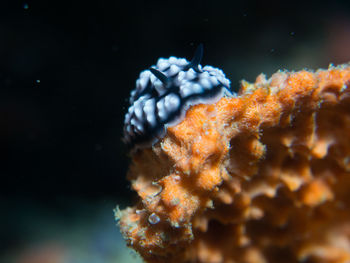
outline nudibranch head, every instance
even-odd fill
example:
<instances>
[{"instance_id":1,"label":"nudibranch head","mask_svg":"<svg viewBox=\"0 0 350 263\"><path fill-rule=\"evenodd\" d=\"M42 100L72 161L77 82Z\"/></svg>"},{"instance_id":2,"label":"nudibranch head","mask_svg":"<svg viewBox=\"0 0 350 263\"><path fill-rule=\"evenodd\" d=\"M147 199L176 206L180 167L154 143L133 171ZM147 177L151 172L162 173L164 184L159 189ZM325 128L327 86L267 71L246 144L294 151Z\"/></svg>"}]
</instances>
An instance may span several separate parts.
<instances>
[{"instance_id":1,"label":"nudibranch head","mask_svg":"<svg viewBox=\"0 0 350 263\"><path fill-rule=\"evenodd\" d=\"M203 52L203 46L199 45L191 62L183 58L170 57L169 59L160 58L157 63L149 69L142 72L136 82L136 88L131 93L130 102L130 106L125 116L124 127L124 142L133 147L139 148L152 145L164 136L167 127L175 125L182 121L188 108L193 105L214 103L224 96L232 96L236 95L230 90L230 82L221 70L210 66L203 67L199 64L201 60Z\"/></svg>"}]
</instances>

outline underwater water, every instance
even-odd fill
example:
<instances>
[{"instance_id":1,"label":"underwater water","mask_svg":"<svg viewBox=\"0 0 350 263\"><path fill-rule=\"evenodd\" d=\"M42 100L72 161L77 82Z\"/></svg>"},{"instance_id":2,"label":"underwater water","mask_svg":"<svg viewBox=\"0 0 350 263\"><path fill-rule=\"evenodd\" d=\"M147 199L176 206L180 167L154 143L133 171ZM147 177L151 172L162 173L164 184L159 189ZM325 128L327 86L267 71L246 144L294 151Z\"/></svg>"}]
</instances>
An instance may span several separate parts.
<instances>
[{"instance_id":1,"label":"underwater water","mask_svg":"<svg viewBox=\"0 0 350 263\"><path fill-rule=\"evenodd\" d=\"M190 59L196 46L202 42L204 46L203 64L220 67L231 81L231 89L238 91L242 78L251 82L262 72L268 76L280 69L292 70L326 68L330 63L339 64L350 61L350 4L346 1L188 1L165 2L153 1L116 1L74 2L33 0L29 1L0 1L0 193L0 263L61 263L142 262L134 252L127 248L114 219L113 209L118 205L125 207L132 204L134 194L126 177L128 166L128 150L121 140L124 116L127 110L129 96L141 71L150 67L161 57L177 56Z\"/></svg>"},{"instance_id":2,"label":"underwater water","mask_svg":"<svg viewBox=\"0 0 350 263\"><path fill-rule=\"evenodd\" d=\"M115 204L110 201L86 202L82 200L67 199L63 199L55 202L55 208L51 208L40 206L36 201L19 199L7 200L6 204L2 201L1 206L6 209L7 216L0 218L2 243L1 244L3 252L0 255L0 262L9 263L68 263L72 262L79 263L92 262L96 263L109 262L126 262L137 263L141 261L136 253L127 247L118 229L114 220L113 209Z\"/></svg>"}]
</instances>

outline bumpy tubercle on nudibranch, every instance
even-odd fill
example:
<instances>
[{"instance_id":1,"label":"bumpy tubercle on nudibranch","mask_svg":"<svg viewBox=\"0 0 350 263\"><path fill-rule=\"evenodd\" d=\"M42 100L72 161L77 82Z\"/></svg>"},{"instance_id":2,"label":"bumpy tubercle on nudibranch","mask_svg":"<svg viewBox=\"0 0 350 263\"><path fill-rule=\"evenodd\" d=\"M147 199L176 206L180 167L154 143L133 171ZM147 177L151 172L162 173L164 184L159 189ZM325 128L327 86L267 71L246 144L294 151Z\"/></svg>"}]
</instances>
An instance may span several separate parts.
<instances>
[{"instance_id":1,"label":"bumpy tubercle on nudibranch","mask_svg":"<svg viewBox=\"0 0 350 263\"><path fill-rule=\"evenodd\" d=\"M230 263L234 262L255 263L291 263L304 262L341 263L350 262L350 88L350 66L347 64L314 72L305 70L297 72L279 71L269 79L262 75L258 76L254 84L243 81L239 96L223 97L214 103L198 104L188 108L184 119L176 125L167 128L163 138L151 147L141 149L131 154L132 160L128 174L133 190L137 192L139 199L136 205L116 213L120 228L128 244L138 252L146 262L177 262Z\"/></svg>"},{"instance_id":2,"label":"bumpy tubercle on nudibranch","mask_svg":"<svg viewBox=\"0 0 350 263\"><path fill-rule=\"evenodd\" d=\"M202 58L203 52L203 45L200 43L191 62L181 58L171 57L168 59L160 58L157 63L149 69L141 72L139 79L136 82L136 89L131 92L130 103L131 104L125 117L124 128L124 142L134 148L142 148L152 145L165 135L166 129L179 123L183 120L187 110L191 106L199 104L208 104L215 103L224 96L234 96L230 89L230 82L221 70L210 66L203 67L199 64Z\"/></svg>"}]
</instances>

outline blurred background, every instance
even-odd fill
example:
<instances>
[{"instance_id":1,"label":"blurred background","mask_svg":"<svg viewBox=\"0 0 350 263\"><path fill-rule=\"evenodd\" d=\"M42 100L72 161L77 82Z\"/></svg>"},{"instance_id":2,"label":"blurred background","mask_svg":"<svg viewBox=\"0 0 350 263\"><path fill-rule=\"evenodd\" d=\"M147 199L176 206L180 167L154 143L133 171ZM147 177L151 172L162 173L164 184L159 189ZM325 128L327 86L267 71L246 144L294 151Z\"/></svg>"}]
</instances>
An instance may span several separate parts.
<instances>
[{"instance_id":1,"label":"blurred background","mask_svg":"<svg viewBox=\"0 0 350 263\"><path fill-rule=\"evenodd\" d=\"M0 263L60 263L141 262L135 253L127 249L114 220L113 209L118 205L122 208L132 204L134 194L125 178L129 161L127 149L121 141L124 114L128 106L127 99L140 72L155 63L159 57L177 56L191 59L195 48L199 43L203 43L205 49L202 63L222 68L232 83L232 88L238 90L240 80L254 81L257 75L263 72L268 76L279 69L293 70L327 68L330 63L338 64L350 61L350 1L215 1L211 0L179 1L60 1L2 1L0 5L0 211Z\"/></svg>"}]
</instances>

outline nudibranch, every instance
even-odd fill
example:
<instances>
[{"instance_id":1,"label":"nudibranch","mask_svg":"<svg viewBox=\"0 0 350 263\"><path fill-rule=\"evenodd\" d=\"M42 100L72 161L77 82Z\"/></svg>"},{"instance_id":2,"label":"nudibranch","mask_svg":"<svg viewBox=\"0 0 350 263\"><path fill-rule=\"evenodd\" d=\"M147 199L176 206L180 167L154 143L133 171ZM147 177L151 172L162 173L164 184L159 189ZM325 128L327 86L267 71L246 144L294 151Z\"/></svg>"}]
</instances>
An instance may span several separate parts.
<instances>
[{"instance_id":1,"label":"nudibranch","mask_svg":"<svg viewBox=\"0 0 350 263\"><path fill-rule=\"evenodd\" d=\"M166 128L178 124L184 119L186 112L190 106L200 104L208 104L215 103L224 96L235 96L230 87L230 81L220 69L209 66L202 67L200 64L203 53L203 46L201 43L196 50L193 59L189 62L183 58L169 57L168 59L160 58L157 63L147 70L141 72L139 78L136 82L136 88L131 93L130 102L130 106L125 116L124 127L124 142L130 146L138 148L152 145L165 135Z\"/></svg>"}]
</instances>

